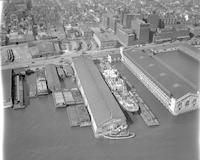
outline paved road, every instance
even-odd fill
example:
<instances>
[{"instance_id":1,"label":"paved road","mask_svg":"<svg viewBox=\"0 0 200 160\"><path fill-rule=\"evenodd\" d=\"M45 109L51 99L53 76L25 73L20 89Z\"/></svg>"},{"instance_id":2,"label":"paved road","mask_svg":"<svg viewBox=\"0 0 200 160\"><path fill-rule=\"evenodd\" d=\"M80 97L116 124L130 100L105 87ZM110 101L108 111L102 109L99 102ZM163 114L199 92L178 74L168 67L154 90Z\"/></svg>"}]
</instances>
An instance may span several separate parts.
<instances>
[{"instance_id":1,"label":"paved road","mask_svg":"<svg viewBox=\"0 0 200 160\"><path fill-rule=\"evenodd\" d=\"M50 57L46 58L47 57L40 58L24 61L18 62L14 62L7 65L2 66L1 68L2 70L9 69L19 68L23 67L32 66L37 66L45 64L52 63L59 64L59 62L63 57L66 61L70 61L72 59L70 58L76 57L82 55L82 52L70 52L60 55ZM119 48L113 48L109 49L103 50L88 51L86 52L88 56L89 55L98 57L107 55L109 51L119 51ZM35 63L32 63L33 62Z\"/></svg>"}]
</instances>

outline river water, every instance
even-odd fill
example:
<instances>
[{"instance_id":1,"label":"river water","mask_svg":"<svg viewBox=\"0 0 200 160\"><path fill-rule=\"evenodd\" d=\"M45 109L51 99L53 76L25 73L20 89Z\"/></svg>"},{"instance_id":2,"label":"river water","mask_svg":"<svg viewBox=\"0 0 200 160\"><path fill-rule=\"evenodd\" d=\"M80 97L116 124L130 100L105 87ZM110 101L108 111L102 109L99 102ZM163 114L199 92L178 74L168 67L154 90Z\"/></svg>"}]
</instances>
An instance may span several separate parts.
<instances>
[{"instance_id":1,"label":"river water","mask_svg":"<svg viewBox=\"0 0 200 160\"><path fill-rule=\"evenodd\" d=\"M128 79L136 88L139 94L157 117L160 123L159 127L148 128L140 117L136 115L132 115L131 118L133 122L130 126L130 130L136 132L136 137L131 139L121 140L115 140L95 139L91 127L81 128L70 128L69 122L66 113L66 109L55 109L52 96L51 95L32 99L30 101L30 105L24 110L19 110L5 109L4 146L4 152L5 160L105 160L185 160L198 160L198 148L197 144L198 138L198 111L194 111L174 118L167 110L130 72L123 64L119 63L117 67Z\"/></svg>"}]
</instances>

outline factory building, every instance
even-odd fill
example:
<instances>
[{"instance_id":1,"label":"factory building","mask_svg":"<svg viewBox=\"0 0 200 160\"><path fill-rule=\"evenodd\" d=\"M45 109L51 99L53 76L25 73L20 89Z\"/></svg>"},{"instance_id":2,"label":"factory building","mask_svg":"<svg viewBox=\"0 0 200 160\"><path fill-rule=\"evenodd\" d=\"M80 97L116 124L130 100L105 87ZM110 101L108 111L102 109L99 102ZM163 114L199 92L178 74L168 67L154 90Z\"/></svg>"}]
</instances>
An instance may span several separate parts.
<instances>
[{"instance_id":1,"label":"factory building","mask_svg":"<svg viewBox=\"0 0 200 160\"><path fill-rule=\"evenodd\" d=\"M81 56L73 59L73 63L72 65L75 71L75 75L77 79L77 83L84 99L85 104L87 107L91 117L92 127L95 137L100 137L100 136L109 132L121 126L125 127L127 126L126 121L126 119L117 102L106 84L97 68L93 62L89 57Z\"/></svg>"},{"instance_id":2,"label":"factory building","mask_svg":"<svg viewBox=\"0 0 200 160\"><path fill-rule=\"evenodd\" d=\"M13 106L12 95L12 70L10 69L6 70L2 70L2 79L3 95L3 107L6 108L11 107Z\"/></svg>"},{"instance_id":3,"label":"factory building","mask_svg":"<svg viewBox=\"0 0 200 160\"><path fill-rule=\"evenodd\" d=\"M198 86L199 59L193 57L189 57L190 53L184 53L187 52L191 52L191 53L199 56L199 52L195 52L188 48L188 50L183 52L178 49L177 51L154 54L142 51L138 51L136 52L131 49L121 50L122 60L123 62L130 70L147 88L173 115L177 115L186 112L199 108L199 95L200 97ZM167 59L168 57L173 58L172 62ZM191 76L185 73L186 68L188 70L187 73L189 72ZM177 67L177 63L181 65L181 67Z\"/></svg>"}]
</instances>

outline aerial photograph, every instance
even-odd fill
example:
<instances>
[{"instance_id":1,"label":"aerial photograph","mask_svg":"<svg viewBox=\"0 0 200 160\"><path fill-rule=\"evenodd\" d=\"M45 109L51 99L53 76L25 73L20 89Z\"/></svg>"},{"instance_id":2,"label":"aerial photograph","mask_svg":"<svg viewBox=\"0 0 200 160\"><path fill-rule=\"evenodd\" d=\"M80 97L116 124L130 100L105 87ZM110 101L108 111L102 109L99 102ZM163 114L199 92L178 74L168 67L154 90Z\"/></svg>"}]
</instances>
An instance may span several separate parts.
<instances>
[{"instance_id":1,"label":"aerial photograph","mask_svg":"<svg viewBox=\"0 0 200 160\"><path fill-rule=\"evenodd\" d=\"M2 102L3 122L3 160L196 160L200 160L199 143L200 71L200 0L0 0L1 4L0 59Z\"/></svg>"}]
</instances>

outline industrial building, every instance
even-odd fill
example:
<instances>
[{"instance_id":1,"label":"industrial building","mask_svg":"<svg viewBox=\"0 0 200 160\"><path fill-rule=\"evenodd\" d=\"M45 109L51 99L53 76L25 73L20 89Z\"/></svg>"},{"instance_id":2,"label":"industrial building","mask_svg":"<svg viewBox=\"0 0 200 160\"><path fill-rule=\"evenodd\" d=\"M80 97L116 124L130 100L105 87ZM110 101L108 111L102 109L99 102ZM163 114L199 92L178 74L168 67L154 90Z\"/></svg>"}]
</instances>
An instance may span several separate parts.
<instances>
[{"instance_id":1,"label":"industrial building","mask_svg":"<svg viewBox=\"0 0 200 160\"><path fill-rule=\"evenodd\" d=\"M184 46L179 46L176 51L172 51L161 53L154 54L149 51L139 50L140 51L135 51L131 49L121 50L122 60L123 62L130 70L150 91L154 95L173 115L177 115L186 112L199 108L199 91L198 84L200 64L199 63L199 52L195 52L195 50L188 47L182 48Z\"/></svg>"},{"instance_id":2,"label":"industrial building","mask_svg":"<svg viewBox=\"0 0 200 160\"><path fill-rule=\"evenodd\" d=\"M97 68L93 62L89 57L81 56L80 57L74 58L73 61L73 65L77 79L77 83L84 99L85 104L87 107L91 117L92 126L95 137L98 137L111 131L121 126L127 126L126 121L126 119L117 102L106 84Z\"/></svg>"},{"instance_id":3,"label":"industrial building","mask_svg":"<svg viewBox=\"0 0 200 160\"><path fill-rule=\"evenodd\" d=\"M12 95L12 70L10 69L6 70L2 70L2 79L3 95L3 107L6 108L11 107L13 106Z\"/></svg>"}]
</instances>

